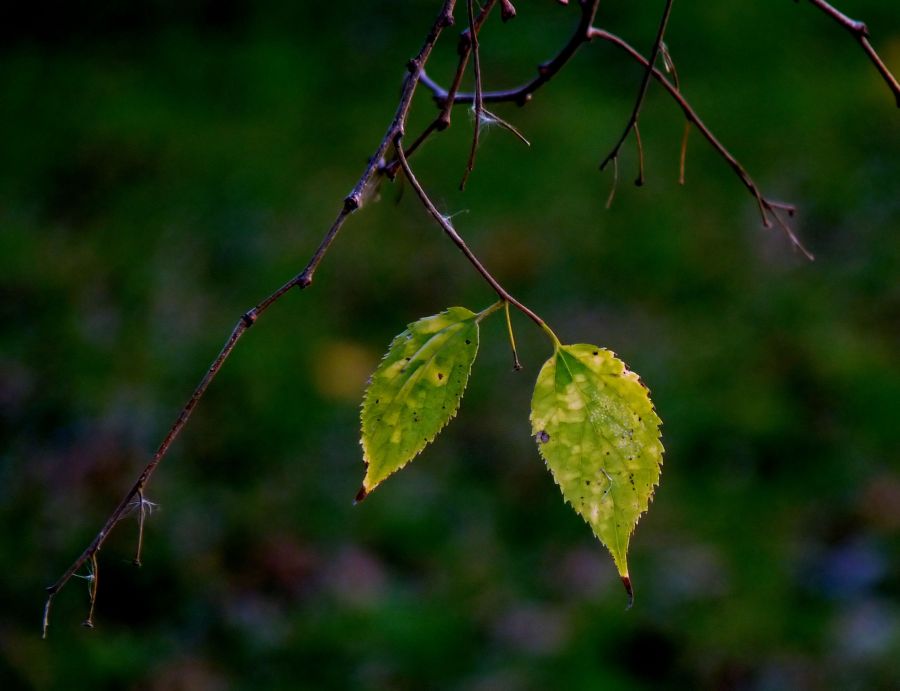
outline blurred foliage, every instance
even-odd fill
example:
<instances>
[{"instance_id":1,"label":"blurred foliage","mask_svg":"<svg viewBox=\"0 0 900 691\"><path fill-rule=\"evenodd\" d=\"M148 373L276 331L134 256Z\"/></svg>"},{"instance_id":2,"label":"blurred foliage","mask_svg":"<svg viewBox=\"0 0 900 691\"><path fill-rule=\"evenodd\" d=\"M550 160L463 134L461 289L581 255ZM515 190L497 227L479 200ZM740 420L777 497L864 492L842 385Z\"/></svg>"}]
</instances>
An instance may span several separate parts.
<instances>
[{"instance_id":1,"label":"blurred foliage","mask_svg":"<svg viewBox=\"0 0 900 691\"><path fill-rule=\"evenodd\" d=\"M137 526L123 522L102 553L96 631L80 630L88 595L76 580L57 599L48 642L39 640L43 590L80 551L136 475L240 313L301 268L388 124L403 71L437 9L434 0L357 3L146 0L140 3L7 4L0 22L0 510L0 687L7 689L333 689L890 689L900 677L900 362L900 127L890 95L853 40L804 2L676 4L667 40L689 99L768 193L799 204L798 232L819 259L807 264L777 231L761 230L752 199L697 136L691 139L685 188L676 184L681 116L659 88L651 88L642 121L648 183L642 190L622 183L610 212L603 209L611 178L595 170L629 113L641 72L608 46L590 46L526 108L496 108L534 143L528 150L502 130L488 133L465 195L457 191L472 125L463 112L415 158L421 180L454 222L507 288L549 320L563 340L599 343L619 353L653 390L668 449L660 488L631 545L637 603L630 612L605 550L561 499L528 434L529 391L548 350L542 335L516 317L525 372L513 373L501 319L485 323L480 357L459 416L419 460L358 507L350 505L364 471L356 435L364 378L404 324L457 303L481 309L493 301L489 291L398 183L348 222L310 290L287 297L246 336L154 480L148 496L162 505L148 524L144 568L130 567ZM547 0L520 1L515 23L490 22L481 38L487 86L516 84L563 43L577 12ZM900 5L884 0L846 0L846 12L866 20L889 65L900 69ZM646 50L655 32L656 10L604 2L599 22ZM446 79L456 55L452 36L435 53L431 74ZM427 95L419 95L411 131L434 114ZM623 182L635 171L632 147L620 163Z\"/></svg>"}]
</instances>

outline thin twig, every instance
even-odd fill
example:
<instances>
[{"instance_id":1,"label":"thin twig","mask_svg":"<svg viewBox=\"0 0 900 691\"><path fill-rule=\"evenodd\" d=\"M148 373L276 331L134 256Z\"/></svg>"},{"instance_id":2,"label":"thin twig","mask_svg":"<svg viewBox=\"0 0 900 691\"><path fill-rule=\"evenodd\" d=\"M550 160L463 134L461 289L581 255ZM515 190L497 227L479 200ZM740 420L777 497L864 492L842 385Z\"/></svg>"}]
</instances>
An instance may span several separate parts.
<instances>
[{"instance_id":1,"label":"thin twig","mask_svg":"<svg viewBox=\"0 0 900 691\"><path fill-rule=\"evenodd\" d=\"M522 371L522 366L518 357L517 349L514 332L512 325L509 306L509 302L505 300L504 307L508 335L513 358L513 369L516 371Z\"/></svg>"},{"instance_id":2,"label":"thin twig","mask_svg":"<svg viewBox=\"0 0 900 691\"><path fill-rule=\"evenodd\" d=\"M604 170L607 164L618 156L620 149L631 130L635 130L635 135L639 138L638 124L640 113L648 88L654 65L662 49L664 36L672 9L673 0L667 0L659 24L657 34L648 59L648 66L644 73L635 103L628 121L622 133L613 148L600 165L600 169ZM643 160L641 160L641 168L636 184L640 186L643 182Z\"/></svg>"},{"instance_id":3,"label":"thin twig","mask_svg":"<svg viewBox=\"0 0 900 691\"><path fill-rule=\"evenodd\" d=\"M452 110L455 103L455 95L459 90L471 53L472 45L470 28L461 31L457 50L459 58L451 85L447 92L447 98L441 106L438 114L414 140L405 150L407 157L411 157L420 146L433 134L447 129L451 123ZM498 0L487 0L474 20L476 37ZM399 169L399 161L395 158L383 166L383 171L389 179L393 179ZM423 72L419 80L425 77ZM515 12L513 7L513 17Z\"/></svg>"},{"instance_id":4,"label":"thin twig","mask_svg":"<svg viewBox=\"0 0 900 691\"><path fill-rule=\"evenodd\" d=\"M136 555L133 561L133 565L140 567L142 564L142 552L144 535L145 513L145 501L142 487L138 492L138 518L139 522L138 539L136 551Z\"/></svg>"},{"instance_id":5,"label":"thin twig","mask_svg":"<svg viewBox=\"0 0 900 691\"><path fill-rule=\"evenodd\" d=\"M496 293L500 299L515 307L539 326L546 329L546 323L534 312L516 299L494 278L468 246L447 218L436 207L414 174L402 147L402 134L398 134L396 138L396 147L397 156L404 174L427 211L434 219L482 277Z\"/></svg>"},{"instance_id":6,"label":"thin twig","mask_svg":"<svg viewBox=\"0 0 900 691\"><path fill-rule=\"evenodd\" d=\"M692 123L735 173L754 198L759 209L763 225L770 229L775 223L785 231L791 243L809 259L813 260L813 255L804 247L788 224L779 217L778 212L782 211L792 217L795 211L794 206L766 198L755 182L741 164L715 136L680 92L661 71L654 67L649 72L666 90L681 108L688 122ZM514 88L495 91L486 91L482 94L484 103L509 101L524 104L529 100L532 93L552 78L574 53L583 42L581 28L586 17L592 17L596 11L596 2L582 4L582 19L566 46L547 66L537 79ZM649 61L634 48L619 36L589 25L586 30L586 41L597 38L614 44L645 68L651 67ZM422 84L431 90L436 101L442 104L449 98L448 91L422 73ZM454 102L458 104L471 104L474 100L474 93L456 92Z\"/></svg>"},{"instance_id":7,"label":"thin twig","mask_svg":"<svg viewBox=\"0 0 900 691\"><path fill-rule=\"evenodd\" d=\"M765 198L757 185L737 159L724 147L697 114L682 94L666 77L660 70L654 67L651 74L666 90L681 108L685 116L707 140L719 155L725 160L756 200L765 227L772 227L771 215L775 221L785 232L792 244L800 250L811 261L813 257L796 236L788 224L779 217L777 211L784 211L791 217L795 211L793 206ZM645 67L649 65L649 61L636 50L621 38L604 30L592 28L591 37L606 41L616 46Z\"/></svg>"},{"instance_id":8,"label":"thin twig","mask_svg":"<svg viewBox=\"0 0 900 691\"><path fill-rule=\"evenodd\" d=\"M867 26L864 22L852 19L823 0L808 0L811 4L830 17L852 35L860 45L893 94L898 108L900 108L900 83L892 73L869 41L869 32Z\"/></svg>"},{"instance_id":9,"label":"thin twig","mask_svg":"<svg viewBox=\"0 0 900 691\"><path fill-rule=\"evenodd\" d=\"M679 161L679 170L678 183L683 186L685 183L686 159L688 142L691 126L690 121L686 120L684 124L683 133L681 141ZM664 41L660 45L660 53L663 60L666 71L672 75L672 81L676 90L680 91L681 87L677 69L673 58Z\"/></svg>"},{"instance_id":10,"label":"thin twig","mask_svg":"<svg viewBox=\"0 0 900 691\"><path fill-rule=\"evenodd\" d=\"M681 142L679 162L679 176L678 181L680 185L684 185L685 183L686 160L688 141L691 128L691 123L686 120L684 124L684 128Z\"/></svg>"},{"instance_id":11,"label":"thin twig","mask_svg":"<svg viewBox=\"0 0 900 691\"><path fill-rule=\"evenodd\" d=\"M473 6L473 0L466 0L469 31L474 77L475 100L473 105L474 121L473 137L465 171L459 185L459 190L464 190L468 178L473 170L479 141L479 137L482 124L484 106L482 98L482 80L478 34L476 30Z\"/></svg>"},{"instance_id":12,"label":"thin twig","mask_svg":"<svg viewBox=\"0 0 900 691\"><path fill-rule=\"evenodd\" d=\"M240 317L219 354L212 363L156 451L135 482L87 547L54 584L48 587L43 620L43 636L46 637L53 598L89 560L93 566L96 579L96 556L112 530L125 514L136 497L142 494L154 472L185 425L199 402L242 336L266 310L294 288L305 289L312 284L315 272L347 218L362 206L364 194L374 177L381 171L385 154L397 135L403 131L415 90L423 68L444 28L452 25L455 0L445 0L417 56L408 63L409 72L404 81L399 103L392 120L379 146L358 181L346 198L339 213L306 266L300 273ZM90 614L87 621L92 622L94 591Z\"/></svg>"},{"instance_id":13,"label":"thin twig","mask_svg":"<svg viewBox=\"0 0 900 691\"><path fill-rule=\"evenodd\" d=\"M551 80L568 62L582 45L590 40L589 33L599 5L599 0L581 0L581 16L574 31L565 45L552 59L538 66L538 74L534 79L516 88L498 91L485 91L482 95L483 103L513 102L521 106L530 101L534 93ZM432 92L434 100L443 108L448 101L457 104L473 104L476 94L459 92L458 88L454 92L454 88L444 89L423 71L421 83Z\"/></svg>"},{"instance_id":14,"label":"thin twig","mask_svg":"<svg viewBox=\"0 0 900 691\"><path fill-rule=\"evenodd\" d=\"M82 625L88 628L94 628L94 615L99 579L99 569L97 557L97 553L95 551L90 558L90 574L88 578L89 598L89 610L87 618L83 621Z\"/></svg>"},{"instance_id":15,"label":"thin twig","mask_svg":"<svg viewBox=\"0 0 900 691\"><path fill-rule=\"evenodd\" d=\"M639 125L636 121L633 126L635 136L636 146L638 157L638 175L635 181L635 185L641 187L644 183L644 152L642 140L641 138Z\"/></svg>"},{"instance_id":16,"label":"thin twig","mask_svg":"<svg viewBox=\"0 0 900 691\"><path fill-rule=\"evenodd\" d=\"M605 206L608 211L610 209L614 200L618 182L618 159L613 159L613 179L608 197Z\"/></svg>"}]
</instances>

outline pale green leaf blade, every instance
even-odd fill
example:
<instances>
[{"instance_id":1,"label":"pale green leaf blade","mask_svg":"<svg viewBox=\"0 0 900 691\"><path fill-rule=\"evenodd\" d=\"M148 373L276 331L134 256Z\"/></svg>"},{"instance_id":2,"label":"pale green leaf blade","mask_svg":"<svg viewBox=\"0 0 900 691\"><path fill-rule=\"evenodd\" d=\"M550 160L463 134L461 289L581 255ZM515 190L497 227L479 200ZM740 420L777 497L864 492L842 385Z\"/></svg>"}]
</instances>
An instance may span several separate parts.
<instances>
[{"instance_id":1,"label":"pale green leaf blade","mask_svg":"<svg viewBox=\"0 0 900 691\"><path fill-rule=\"evenodd\" d=\"M415 322L393 340L388 351L372 376L364 398L361 415L362 429L361 441L367 470L358 499L362 498L390 475L403 467L425 448L457 412L478 349L479 337L478 315L462 307L453 307L441 313Z\"/></svg>"},{"instance_id":2,"label":"pale green leaf blade","mask_svg":"<svg viewBox=\"0 0 900 691\"><path fill-rule=\"evenodd\" d=\"M592 345L580 344L560 347L540 370L532 401L532 429L540 451L565 499L588 523L597 537L609 550L626 587L631 592L627 561L628 544L639 518L647 509L660 475L663 447L660 441L660 420L654 409L645 386L612 352Z\"/></svg>"}]
</instances>

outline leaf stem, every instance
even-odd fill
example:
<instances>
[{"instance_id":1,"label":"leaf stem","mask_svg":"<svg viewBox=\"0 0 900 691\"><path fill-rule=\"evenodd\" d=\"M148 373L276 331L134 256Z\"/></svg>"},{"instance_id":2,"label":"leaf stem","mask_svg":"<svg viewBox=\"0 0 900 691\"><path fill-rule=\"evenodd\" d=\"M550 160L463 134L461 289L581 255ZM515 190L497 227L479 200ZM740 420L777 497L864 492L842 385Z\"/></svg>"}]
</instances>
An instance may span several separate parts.
<instances>
[{"instance_id":1,"label":"leaf stem","mask_svg":"<svg viewBox=\"0 0 900 691\"><path fill-rule=\"evenodd\" d=\"M475 255L452 225L447 217L440 213L415 175L410 166L402 145L402 132L395 137L395 147L396 155L405 176L428 213L436 222L498 296L501 302L516 308L530 319L548 335L553 343L555 351L561 347L561 343L555 334L536 313L513 297L490 273Z\"/></svg>"},{"instance_id":2,"label":"leaf stem","mask_svg":"<svg viewBox=\"0 0 900 691\"><path fill-rule=\"evenodd\" d=\"M508 301L504 301L505 314L508 333L511 348L514 360L513 368L515 371L519 371L523 368L518 357L516 344L511 321L510 309L510 305Z\"/></svg>"},{"instance_id":3,"label":"leaf stem","mask_svg":"<svg viewBox=\"0 0 900 691\"><path fill-rule=\"evenodd\" d=\"M476 323L479 323L488 316L495 312L505 305L509 306L506 301L501 299L491 305L477 314L475 319Z\"/></svg>"},{"instance_id":4,"label":"leaf stem","mask_svg":"<svg viewBox=\"0 0 900 691\"><path fill-rule=\"evenodd\" d=\"M562 346L561 342L556 335L552 330L546 323L547 322L542 322L540 326L545 333L550 339L552 341L554 348L554 353L558 351Z\"/></svg>"}]
</instances>

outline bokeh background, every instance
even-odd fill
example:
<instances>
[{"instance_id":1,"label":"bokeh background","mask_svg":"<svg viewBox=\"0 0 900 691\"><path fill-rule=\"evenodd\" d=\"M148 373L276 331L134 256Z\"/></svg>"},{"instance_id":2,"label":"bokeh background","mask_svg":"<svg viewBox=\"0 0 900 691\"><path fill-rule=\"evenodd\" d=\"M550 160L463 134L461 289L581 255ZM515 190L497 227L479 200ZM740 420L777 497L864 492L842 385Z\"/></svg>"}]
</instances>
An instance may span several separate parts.
<instances>
[{"instance_id":1,"label":"bokeh background","mask_svg":"<svg viewBox=\"0 0 900 691\"><path fill-rule=\"evenodd\" d=\"M648 184L636 189L634 144L625 145L616 200L604 210L612 176L596 170L629 113L642 72L608 45L591 45L526 108L496 107L533 141L530 150L499 129L486 135L466 193L457 192L472 126L464 111L413 160L423 183L503 284L550 321L563 340L601 344L619 353L648 383L665 426L666 463L655 501L634 536L631 559L638 600L630 612L609 556L561 498L529 438L529 391L549 348L542 334L515 316L525 371L513 373L501 318L490 320L459 417L423 455L357 507L351 504L363 473L358 440L358 406L366 378L389 342L408 322L456 304L480 310L493 296L400 184L389 185L346 225L309 291L289 295L245 337L152 483L148 496L161 505L148 524L143 569L131 567L137 521L125 520L102 552L96 630L79 628L88 608L85 582L75 580L56 600L48 641L39 640L43 590L79 553L143 465L239 315L303 266L393 115L405 61L416 51L439 3L435 0L361 3L148 1L33 4L0 22L0 687L48 689L895 689L900 687L900 241L900 118L887 89L849 36L804 2L676 3L668 38L687 97L770 195L798 203L797 231L818 258L808 264L777 231L762 230L752 198L698 136L690 138L686 187L676 184L682 116L659 88L651 87L642 122ZM519 18L505 26L494 16L481 37L487 87L519 83L564 42L578 13L547 0L519 0ZM867 20L887 62L900 71L900 5L890 0L847 0L844 10ZM598 22L646 50L655 32L658 8L604 2ZM455 62L455 30L438 46L430 73L446 82ZM412 131L435 112L424 92L415 100Z\"/></svg>"}]
</instances>

